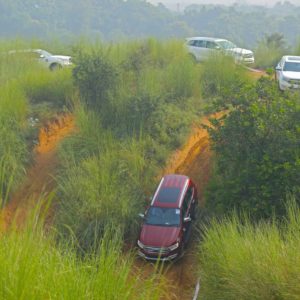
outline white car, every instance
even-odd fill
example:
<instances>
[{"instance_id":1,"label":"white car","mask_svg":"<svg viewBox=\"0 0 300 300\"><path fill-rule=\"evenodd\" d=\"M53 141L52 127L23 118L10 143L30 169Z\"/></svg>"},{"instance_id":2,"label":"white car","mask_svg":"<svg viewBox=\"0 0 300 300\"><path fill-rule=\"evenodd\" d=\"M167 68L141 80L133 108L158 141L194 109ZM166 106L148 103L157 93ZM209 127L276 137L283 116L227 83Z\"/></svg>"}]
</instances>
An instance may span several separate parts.
<instances>
[{"instance_id":1,"label":"white car","mask_svg":"<svg viewBox=\"0 0 300 300\"><path fill-rule=\"evenodd\" d=\"M247 49L239 48L231 42L225 39L216 38L208 37L193 37L187 38L185 44L188 51L193 57L196 61L203 61L213 54L220 52L226 55L232 55L236 63L253 64L255 60L254 55L252 51Z\"/></svg>"},{"instance_id":2,"label":"white car","mask_svg":"<svg viewBox=\"0 0 300 300\"><path fill-rule=\"evenodd\" d=\"M295 89L300 89L300 56L283 56L279 63L278 64L275 69L275 75L276 79L278 82L279 88L280 90Z\"/></svg>"},{"instance_id":3,"label":"white car","mask_svg":"<svg viewBox=\"0 0 300 300\"><path fill-rule=\"evenodd\" d=\"M24 50L13 50L9 51L9 54L20 54L24 55L24 54L28 55L33 56L33 58L37 60L43 64L51 70L55 70L64 67L72 65L72 59L70 56L58 55L54 55L50 53L45 50L39 49L26 49Z\"/></svg>"}]
</instances>

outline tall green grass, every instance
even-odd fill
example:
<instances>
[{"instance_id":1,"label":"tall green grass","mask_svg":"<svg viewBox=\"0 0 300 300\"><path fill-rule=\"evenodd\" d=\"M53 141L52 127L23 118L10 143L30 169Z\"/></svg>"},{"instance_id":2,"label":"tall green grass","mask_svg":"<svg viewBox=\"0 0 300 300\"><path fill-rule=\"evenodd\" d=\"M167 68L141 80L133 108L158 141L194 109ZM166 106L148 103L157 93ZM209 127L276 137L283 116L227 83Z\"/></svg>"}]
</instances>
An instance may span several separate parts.
<instances>
[{"instance_id":1,"label":"tall green grass","mask_svg":"<svg viewBox=\"0 0 300 300\"><path fill-rule=\"evenodd\" d=\"M242 65L235 63L232 57L219 54L212 54L203 64L201 70L201 88L202 96L205 100L207 111L213 111L217 108L215 106L221 103L224 104L222 108L223 110L228 108L227 103L233 98L234 98L238 90L243 86L247 85L251 79L246 68Z\"/></svg>"},{"instance_id":2,"label":"tall green grass","mask_svg":"<svg viewBox=\"0 0 300 300\"><path fill-rule=\"evenodd\" d=\"M259 223L255 225L250 223L249 219L245 217L240 218L235 215L222 221L213 221L211 225L204 230L204 239L199 250L200 267L203 299L210 299L300 299L300 277L299 273L300 263L300 255L298 250L300 246L300 211L295 202L291 202L288 206L288 215L287 219L281 222L272 221Z\"/></svg>"},{"instance_id":3,"label":"tall green grass","mask_svg":"<svg viewBox=\"0 0 300 300\"><path fill-rule=\"evenodd\" d=\"M26 99L24 95L14 84L10 85L6 84L0 91L0 171L0 207L4 206L8 199L10 192L17 182L21 179L24 172L24 167L28 159L28 152L25 141L24 130L25 122L28 108Z\"/></svg>"},{"instance_id":4,"label":"tall green grass","mask_svg":"<svg viewBox=\"0 0 300 300\"><path fill-rule=\"evenodd\" d=\"M0 298L8 300L23 299L101 299L105 300L112 299L161 299L164 285L163 279L158 272L146 278L142 277L141 272L133 268L133 257L130 253L124 254L122 250L122 245L120 235L117 229L109 228L100 243L89 256L79 257L74 242L69 244L56 244L57 236L52 230L45 234L44 229L36 214L33 214L28 218L32 220L21 231L12 228L0 237Z\"/></svg>"},{"instance_id":5,"label":"tall green grass","mask_svg":"<svg viewBox=\"0 0 300 300\"><path fill-rule=\"evenodd\" d=\"M138 219L137 214L144 209L144 193L143 188L149 187L151 180L154 176L153 169L147 165L147 161L145 157L145 147L147 143L142 137L138 140L130 139L119 142L108 130L104 130L96 114L80 109L77 113L77 125L79 130L76 135L67 139L63 144L60 153L63 166L62 175L58 177L58 181L61 200L57 218L58 228L67 236L69 232L65 225L72 229L79 241L81 246L85 250L93 246L95 231L98 236L102 236L108 223L120 228L126 237L135 236L135 231Z\"/></svg>"},{"instance_id":6,"label":"tall green grass","mask_svg":"<svg viewBox=\"0 0 300 300\"><path fill-rule=\"evenodd\" d=\"M180 42L172 41L163 43L150 39L150 40L113 45L98 44L76 47L74 60L76 64L73 73L74 81L79 91L80 101L75 101L77 132L63 143L61 151L62 175L58 177L60 205L56 224L66 237L68 234L67 227L72 229L84 249L89 248L94 241L95 228L98 235L103 236L106 224L113 224L120 227L126 239L135 240L139 222L137 214L145 209L146 203L145 199L155 188L155 176L164 165L170 152L181 145L189 131L191 124L200 116L203 105L200 95L200 66L192 63Z\"/></svg>"}]
</instances>

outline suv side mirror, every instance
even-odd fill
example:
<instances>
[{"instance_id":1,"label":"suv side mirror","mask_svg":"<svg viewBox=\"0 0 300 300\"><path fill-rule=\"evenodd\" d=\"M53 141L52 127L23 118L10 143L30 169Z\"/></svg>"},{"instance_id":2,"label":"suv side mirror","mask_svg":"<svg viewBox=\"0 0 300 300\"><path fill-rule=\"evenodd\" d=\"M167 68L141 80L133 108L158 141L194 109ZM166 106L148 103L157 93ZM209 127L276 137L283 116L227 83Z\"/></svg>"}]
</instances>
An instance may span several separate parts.
<instances>
[{"instance_id":1,"label":"suv side mirror","mask_svg":"<svg viewBox=\"0 0 300 300\"><path fill-rule=\"evenodd\" d=\"M277 71L281 71L281 67L280 66L276 66L275 69Z\"/></svg>"},{"instance_id":2,"label":"suv side mirror","mask_svg":"<svg viewBox=\"0 0 300 300\"><path fill-rule=\"evenodd\" d=\"M145 218L145 215L141 213L140 213L137 215L143 219Z\"/></svg>"},{"instance_id":3,"label":"suv side mirror","mask_svg":"<svg viewBox=\"0 0 300 300\"><path fill-rule=\"evenodd\" d=\"M192 221L191 217L189 216L184 218L184 223L187 223Z\"/></svg>"}]
</instances>

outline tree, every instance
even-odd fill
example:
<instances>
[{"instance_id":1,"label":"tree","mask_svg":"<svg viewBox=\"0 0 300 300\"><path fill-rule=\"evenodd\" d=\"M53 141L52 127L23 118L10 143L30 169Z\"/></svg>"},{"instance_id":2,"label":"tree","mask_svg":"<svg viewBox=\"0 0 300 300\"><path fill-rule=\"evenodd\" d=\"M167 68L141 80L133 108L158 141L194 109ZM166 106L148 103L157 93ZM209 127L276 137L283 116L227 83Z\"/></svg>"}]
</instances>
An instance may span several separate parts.
<instances>
[{"instance_id":1,"label":"tree","mask_svg":"<svg viewBox=\"0 0 300 300\"><path fill-rule=\"evenodd\" d=\"M213 128L209 129L216 160L216 166L213 178L208 189L208 206L212 209L221 212L227 212L235 208L244 210L256 217L270 217L274 211L278 216L284 213L284 202L289 192L299 196L300 192L299 184L300 180L300 129L299 122L300 118L299 99L299 94L283 94L279 92L274 82L266 78L261 78L256 85L242 88L239 94L231 96L229 100L232 108L223 118L212 120Z\"/></svg>"}]
</instances>

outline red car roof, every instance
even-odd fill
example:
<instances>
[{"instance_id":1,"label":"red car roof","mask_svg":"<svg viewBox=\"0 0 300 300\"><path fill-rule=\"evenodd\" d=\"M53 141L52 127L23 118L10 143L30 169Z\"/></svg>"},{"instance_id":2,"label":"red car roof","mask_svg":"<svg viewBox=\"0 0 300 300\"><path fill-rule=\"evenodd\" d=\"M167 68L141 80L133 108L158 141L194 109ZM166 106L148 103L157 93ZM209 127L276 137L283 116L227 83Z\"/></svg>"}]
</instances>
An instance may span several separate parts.
<instances>
[{"instance_id":1,"label":"red car roof","mask_svg":"<svg viewBox=\"0 0 300 300\"><path fill-rule=\"evenodd\" d=\"M162 178L153 198L151 205L155 206L164 207L177 208L181 206L183 197L188 186L190 181L189 177L182 175L173 174L171 175L167 175Z\"/></svg>"}]
</instances>

